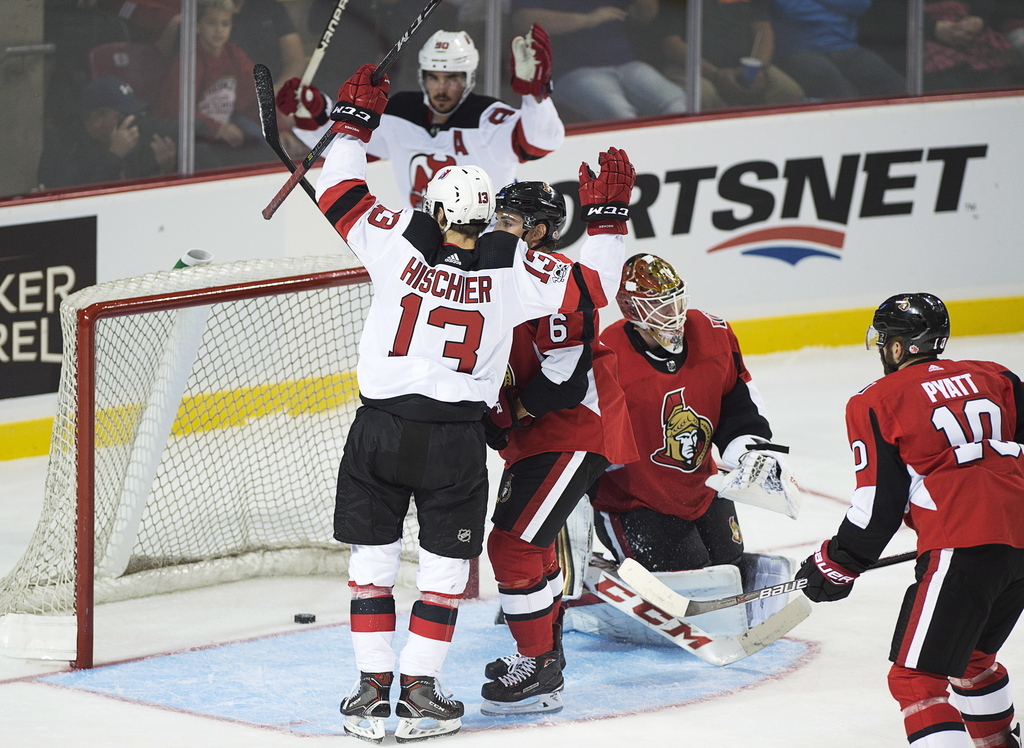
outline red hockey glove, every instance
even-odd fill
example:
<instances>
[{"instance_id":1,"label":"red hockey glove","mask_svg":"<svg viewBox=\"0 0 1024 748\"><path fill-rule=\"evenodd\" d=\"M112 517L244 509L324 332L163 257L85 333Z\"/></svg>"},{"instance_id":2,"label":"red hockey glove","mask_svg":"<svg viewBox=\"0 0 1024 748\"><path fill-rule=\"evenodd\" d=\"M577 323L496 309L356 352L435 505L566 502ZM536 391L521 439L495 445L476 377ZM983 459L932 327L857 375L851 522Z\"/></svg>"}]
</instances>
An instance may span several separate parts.
<instances>
[{"instance_id":1,"label":"red hockey glove","mask_svg":"<svg viewBox=\"0 0 1024 748\"><path fill-rule=\"evenodd\" d=\"M579 195L582 208L582 220L587 223L587 230L590 235L604 233L627 234L626 221L629 217L629 204L631 193L636 177L635 169L624 151L613 147L599 155L600 175L595 175L586 162L582 163L579 172Z\"/></svg>"},{"instance_id":2,"label":"red hockey glove","mask_svg":"<svg viewBox=\"0 0 1024 748\"><path fill-rule=\"evenodd\" d=\"M390 82L386 74L376 86L372 84L371 77L376 68L374 64L364 64L339 88L338 101L331 114L331 118L336 123L331 127L332 132L351 134L364 142L368 142L374 129L379 125L381 115L387 106Z\"/></svg>"},{"instance_id":3,"label":"red hockey glove","mask_svg":"<svg viewBox=\"0 0 1024 748\"><path fill-rule=\"evenodd\" d=\"M526 36L515 36L511 42L511 86L514 92L521 95L532 95L538 97L546 97L551 91L550 79L552 68L552 51L548 33L538 24L534 23Z\"/></svg>"},{"instance_id":4,"label":"red hockey glove","mask_svg":"<svg viewBox=\"0 0 1024 748\"><path fill-rule=\"evenodd\" d=\"M826 540L813 555L804 560L800 568L795 575L796 580L805 578L809 581L802 591L813 602L829 602L843 599L850 594L854 582L859 575L833 560L829 555L829 547L833 540Z\"/></svg>"},{"instance_id":5,"label":"red hockey glove","mask_svg":"<svg viewBox=\"0 0 1024 748\"><path fill-rule=\"evenodd\" d=\"M328 115L326 109L327 101L325 96L313 85L301 87L301 103L310 116L299 116L298 109L300 101L298 93L300 81L298 77L287 80L276 95L276 107L283 115L295 115L295 127L304 130L315 130L324 125L328 120Z\"/></svg>"},{"instance_id":6,"label":"red hockey glove","mask_svg":"<svg viewBox=\"0 0 1024 748\"><path fill-rule=\"evenodd\" d=\"M490 412L491 419L497 427L506 429L518 426L519 422L516 416L516 405L520 392L519 388L510 385L501 388L497 402L492 408Z\"/></svg>"},{"instance_id":7,"label":"red hockey glove","mask_svg":"<svg viewBox=\"0 0 1024 748\"><path fill-rule=\"evenodd\" d=\"M497 451L504 449L508 444L508 438L511 428L503 428L494 423L492 416L492 411L488 411L483 415L482 420L485 436L485 442L491 448Z\"/></svg>"}]
</instances>

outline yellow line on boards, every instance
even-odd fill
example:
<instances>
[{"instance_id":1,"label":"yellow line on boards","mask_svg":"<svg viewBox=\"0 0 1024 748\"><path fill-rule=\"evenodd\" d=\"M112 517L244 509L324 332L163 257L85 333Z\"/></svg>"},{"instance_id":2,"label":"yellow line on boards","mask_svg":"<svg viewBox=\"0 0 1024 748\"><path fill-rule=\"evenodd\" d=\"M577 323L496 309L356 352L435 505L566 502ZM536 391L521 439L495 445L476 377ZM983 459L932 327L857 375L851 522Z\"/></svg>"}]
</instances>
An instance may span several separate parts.
<instances>
[{"instance_id":1,"label":"yellow line on boards","mask_svg":"<svg viewBox=\"0 0 1024 748\"><path fill-rule=\"evenodd\" d=\"M339 406L355 398L358 393L354 372L327 377L198 395L188 398L181 404L173 430L174 435L239 425L250 419L281 412L291 415L320 412ZM862 344L874 309L865 308L744 320L730 320L746 356L799 349L808 345L841 346ZM947 302L952 322L951 337L1024 332L1024 296ZM0 424L0 461L44 455L49 452L52 417L33 420ZM123 440L122 434L130 432L123 427L139 416L141 404L103 410L97 414L97 443L109 445Z\"/></svg>"}]
</instances>

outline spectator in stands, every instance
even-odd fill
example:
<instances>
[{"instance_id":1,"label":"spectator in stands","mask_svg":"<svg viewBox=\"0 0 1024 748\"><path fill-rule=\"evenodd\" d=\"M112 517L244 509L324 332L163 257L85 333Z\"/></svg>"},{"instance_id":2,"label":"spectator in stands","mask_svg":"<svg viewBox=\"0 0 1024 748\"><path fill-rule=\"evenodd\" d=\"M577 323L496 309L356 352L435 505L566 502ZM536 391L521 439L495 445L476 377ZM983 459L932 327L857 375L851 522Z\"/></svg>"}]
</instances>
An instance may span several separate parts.
<instances>
[{"instance_id":1,"label":"spectator in stands","mask_svg":"<svg viewBox=\"0 0 1024 748\"><path fill-rule=\"evenodd\" d=\"M636 58L626 32L626 23L650 24L658 12L658 0L511 0L513 29L522 34L534 23L542 25L551 36L554 53L553 99L557 104L567 106L586 120L607 120L686 112L685 91L648 63Z\"/></svg>"},{"instance_id":2,"label":"spectator in stands","mask_svg":"<svg viewBox=\"0 0 1024 748\"><path fill-rule=\"evenodd\" d=\"M266 65L270 70L277 87L290 78L302 76L306 63L306 57L301 38L286 8L277 0L233 0L235 12L230 38L254 61Z\"/></svg>"},{"instance_id":3,"label":"spectator in stands","mask_svg":"<svg viewBox=\"0 0 1024 748\"><path fill-rule=\"evenodd\" d=\"M803 101L804 95L801 86L773 64L775 37L772 25L770 0L702 0L701 110L713 110L733 106L745 106L761 104L787 104ZM659 59L659 68L666 77L684 87L686 79L686 3L682 0L662 0L659 14L653 26L657 37L652 46ZM760 62L760 69L749 83L741 58L754 58Z\"/></svg>"},{"instance_id":4,"label":"spectator in stands","mask_svg":"<svg viewBox=\"0 0 1024 748\"><path fill-rule=\"evenodd\" d=\"M146 104L135 96L130 86L115 76L105 76L89 83L83 91L78 125L69 132L61 132L60 136L48 139L41 156L37 174L40 189L55 189L138 178L172 172L176 165L176 141L165 133L175 123L159 122L145 116Z\"/></svg>"},{"instance_id":5,"label":"spectator in stands","mask_svg":"<svg viewBox=\"0 0 1024 748\"><path fill-rule=\"evenodd\" d=\"M871 0L773 0L773 23L776 34L778 66L799 83L808 97L819 99L834 99L867 96L882 97L906 94L905 78L876 52L859 45L857 19L871 6Z\"/></svg>"},{"instance_id":6,"label":"spectator in stands","mask_svg":"<svg viewBox=\"0 0 1024 748\"><path fill-rule=\"evenodd\" d=\"M99 0L100 5L111 9L128 27L132 41L155 44L164 56L169 57L175 52L181 21L180 9L182 0Z\"/></svg>"},{"instance_id":7,"label":"spectator in stands","mask_svg":"<svg viewBox=\"0 0 1024 748\"><path fill-rule=\"evenodd\" d=\"M923 54L924 91L939 91L1008 87L1012 85L1014 64L1017 60L1017 55L1005 35L993 28L992 23L996 16L996 8L991 1L942 0L938 2L925 2L923 7L925 31Z\"/></svg>"},{"instance_id":8,"label":"spectator in stands","mask_svg":"<svg viewBox=\"0 0 1024 748\"><path fill-rule=\"evenodd\" d=\"M229 40L234 14L233 0L199 0L196 27L196 139L217 147L196 149L196 164L199 169L262 161L271 153L263 140L253 80L253 62L238 45ZM160 116L177 118L179 106L179 64L176 58L171 64L160 88L153 112Z\"/></svg>"}]
</instances>

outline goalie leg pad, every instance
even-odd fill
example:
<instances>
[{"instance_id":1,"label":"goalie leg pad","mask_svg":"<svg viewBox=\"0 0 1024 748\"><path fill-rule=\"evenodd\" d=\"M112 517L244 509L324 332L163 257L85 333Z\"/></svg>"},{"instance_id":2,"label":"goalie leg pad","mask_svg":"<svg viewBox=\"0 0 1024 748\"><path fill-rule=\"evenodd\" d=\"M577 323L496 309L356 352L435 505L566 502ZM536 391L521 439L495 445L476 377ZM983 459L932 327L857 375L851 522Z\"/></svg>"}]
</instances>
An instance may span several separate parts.
<instances>
[{"instance_id":1,"label":"goalie leg pad","mask_svg":"<svg viewBox=\"0 0 1024 748\"><path fill-rule=\"evenodd\" d=\"M593 510L588 496L584 495L570 514L556 539L557 560L564 574L564 585L563 598L569 600L579 599L584 591L584 581L587 565L591 556L594 530Z\"/></svg>"},{"instance_id":2,"label":"goalie leg pad","mask_svg":"<svg viewBox=\"0 0 1024 748\"><path fill-rule=\"evenodd\" d=\"M668 572L654 572L655 576L673 591L693 600L711 600L741 594L743 590L741 572L735 565L723 564L692 570ZM694 624L710 634L720 636L731 636L741 634L747 629L747 616L741 605L690 617Z\"/></svg>"},{"instance_id":3,"label":"goalie leg pad","mask_svg":"<svg viewBox=\"0 0 1024 748\"><path fill-rule=\"evenodd\" d=\"M796 560L784 556L744 553L739 564L743 579L744 591L756 590L785 583L793 580L798 567ZM749 625L752 627L760 623L779 611L790 601L792 593L784 595L779 595L752 602L746 604Z\"/></svg>"},{"instance_id":4,"label":"goalie leg pad","mask_svg":"<svg viewBox=\"0 0 1024 748\"><path fill-rule=\"evenodd\" d=\"M671 648L676 646L650 628L622 613L606 603L596 601L591 604L572 605L566 608L563 621L564 629L593 635L624 643L637 645Z\"/></svg>"}]
</instances>

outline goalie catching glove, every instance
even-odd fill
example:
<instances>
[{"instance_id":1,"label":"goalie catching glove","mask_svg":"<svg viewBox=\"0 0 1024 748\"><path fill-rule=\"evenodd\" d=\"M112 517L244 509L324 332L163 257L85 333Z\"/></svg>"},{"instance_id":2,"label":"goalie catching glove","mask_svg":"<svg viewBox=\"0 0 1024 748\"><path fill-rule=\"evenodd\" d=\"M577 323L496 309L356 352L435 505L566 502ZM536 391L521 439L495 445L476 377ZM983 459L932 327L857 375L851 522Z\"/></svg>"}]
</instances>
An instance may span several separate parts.
<instances>
[{"instance_id":1,"label":"goalie catching glove","mask_svg":"<svg viewBox=\"0 0 1024 748\"><path fill-rule=\"evenodd\" d=\"M327 108L328 102L327 97L318 89L311 85L300 87L301 80L297 77L287 80L276 95L276 104L278 111L285 115L294 115L295 126L299 129L306 130L316 130L326 124L328 120ZM300 103L308 116L299 113Z\"/></svg>"},{"instance_id":2,"label":"goalie catching glove","mask_svg":"<svg viewBox=\"0 0 1024 748\"><path fill-rule=\"evenodd\" d=\"M330 130L335 133L352 135L365 143L369 141L373 130L379 126L381 116L387 106L390 82L385 74L375 86L371 80L377 66L372 64L364 64L339 88L338 101L331 114L331 118L335 123Z\"/></svg>"},{"instance_id":3,"label":"goalie catching glove","mask_svg":"<svg viewBox=\"0 0 1024 748\"><path fill-rule=\"evenodd\" d=\"M579 194L581 206L582 220L587 223L587 231L589 235L604 233L624 234L628 232L626 222L629 217L629 204L632 190L636 177L636 172L625 151L613 147L599 155L600 174L595 174L585 161L581 164L579 172Z\"/></svg>"},{"instance_id":4,"label":"goalie catching glove","mask_svg":"<svg viewBox=\"0 0 1024 748\"><path fill-rule=\"evenodd\" d=\"M852 585L860 575L835 560L836 556L844 560L847 555L840 550L835 540L825 540L814 554L803 561L801 566L795 575L795 579L807 579L808 583L802 591L813 602L828 602L840 600L848 596L852 590Z\"/></svg>"},{"instance_id":5,"label":"goalie catching glove","mask_svg":"<svg viewBox=\"0 0 1024 748\"><path fill-rule=\"evenodd\" d=\"M511 41L511 86L514 92L521 95L532 95L539 98L545 98L551 91L550 79L552 68L552 51L548 33L538 24L534 23L526 36L516 36Z\"/></svg>"},{"instance_id":6,"label":"goalie catching glove","mask_svg":"<svg viewBox=\"0 0 1024 748\"><path fill-rule=\"evenodd\" d=\"M783 514L793 519L798 518L802 496L792 471L780 453L788 452L788 447L771 444L758 437L744 436L733 440L723 453L723 464L728 465L735 460L739 465L728 473L718 473L708 478L704 483L716 491L720 497L744 504L756 506ZM733 456L742 449L738 459Z\"/></svg>"}]
</instances>

